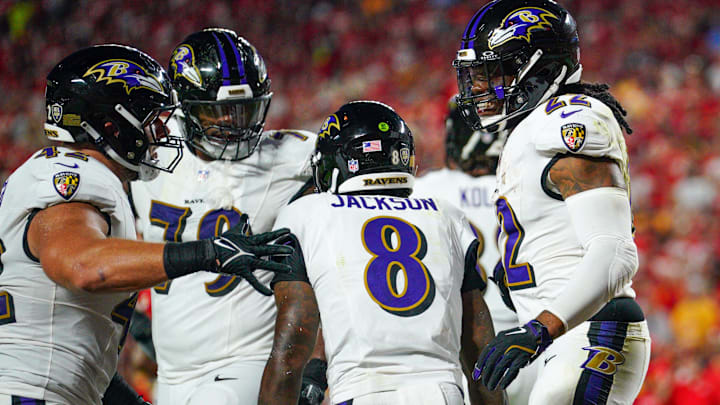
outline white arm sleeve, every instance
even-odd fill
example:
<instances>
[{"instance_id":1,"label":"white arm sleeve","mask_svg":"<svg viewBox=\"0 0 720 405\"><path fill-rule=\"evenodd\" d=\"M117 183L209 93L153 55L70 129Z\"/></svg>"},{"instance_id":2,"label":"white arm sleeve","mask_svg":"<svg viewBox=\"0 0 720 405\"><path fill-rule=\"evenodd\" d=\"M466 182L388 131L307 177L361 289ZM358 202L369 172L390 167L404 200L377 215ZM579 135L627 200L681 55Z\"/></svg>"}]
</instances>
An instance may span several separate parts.
<instances>
[{"instance_id":1,"label":"white arm sleeve","mask_svg":"<svg viewBox=\"0 0 720 405\"><path fill-rule=\"evenodd\" d=\"M547 309L562 320L568 330L587 320L600 310L608 301L616 296L631 280L638 268L638 260L637 249L632 237L631 212L627 194L624 190L613 187L603 187L582 192L569 197L565 201L577 236L585 251L583 258L563 290Z\"/></svg>"}]
</instances>

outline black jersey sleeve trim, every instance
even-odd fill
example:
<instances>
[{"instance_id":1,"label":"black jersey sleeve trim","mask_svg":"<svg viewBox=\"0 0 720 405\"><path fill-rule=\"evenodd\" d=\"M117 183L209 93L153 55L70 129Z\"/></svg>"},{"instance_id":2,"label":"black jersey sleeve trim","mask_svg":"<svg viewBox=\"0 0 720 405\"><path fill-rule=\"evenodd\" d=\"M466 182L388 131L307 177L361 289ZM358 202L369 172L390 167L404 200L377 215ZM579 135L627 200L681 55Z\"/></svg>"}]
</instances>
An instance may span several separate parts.
<instances>
[{"instance_id":1,"label":"black jersey sleeve trim","mask_svg":"<svg viewBox=\"0 0 720 405\"><path fill-rule=\"evenodd\" d=\"M485 290L487 286L486 282L478 272L477 266L479 242L476 238L470 245L465 255L465 261L464 276L461 288L461 294L475 289Z\"/></svg>"},{"instance_id":2,"label":"black jersey sleeve trim","mask_svg":"<svg viewBox=\"0 0 720 405\"><path fill-rule=\"evenodd\" d=\"M560 201L564 201L562 195L551 190L548 184L548 180L549 172L555 163L561 158L566 156L566 154L556 154L547 164L543 170L541 177L541 188L548 196L552 198Z\"/></svg>"},{"instance_id":3,"label":"black jersey sleeve trim","mask_svg":"<svg viewBox=\"0 0 720 405\"><path fill-rule=\"evenodd\" d=\"M27 220L23 235L23 248L24 252L29 259L36 263L40 263L39 259L34 256L30 251L29 245L27 237L30 225L35 216L42 210L39 209L34 209L30 214L27 219Z\"/></svg>"}]
</instances>

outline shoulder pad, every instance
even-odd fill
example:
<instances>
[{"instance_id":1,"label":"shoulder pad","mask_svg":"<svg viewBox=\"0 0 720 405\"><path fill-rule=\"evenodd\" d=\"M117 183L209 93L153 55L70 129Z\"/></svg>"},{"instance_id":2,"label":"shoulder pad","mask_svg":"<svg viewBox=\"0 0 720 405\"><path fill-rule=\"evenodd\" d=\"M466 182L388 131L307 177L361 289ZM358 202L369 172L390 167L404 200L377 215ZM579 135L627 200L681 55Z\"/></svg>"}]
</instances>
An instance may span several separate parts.
<instances>
[{"instance_id":1,"label":"shoulder pad","mask_svg":"<svg viewBox=\"0 0 720 405\"><path fill-rule=\"evenodd\" d=\"M562 153L579 154L594 157L606 157L618 160L624 158L622 153L624 142L624 138L620 127L609 108L599 100L583 95L568 94L558 97L554 97L539 106L523 123L525 128L533 131L533 141L538 152L551 155Z\"/></svg>"},{"instance_id":2,"label":"shoulder pad","mask_svg":"<svg viewBox=\"0 0 720 405\"><path fill-rule=\"evenodd\" d=\"M101 209L109 209L117 206L116 197L125 195L120 180L107 167L86 155L66 149L56 150L57 157L47 160L47 153L51 148L47 148L34 155L37 164L32 173L36 198L35 202L39 208L43 208L60 203L75 201L89 202Z\"/></svg>"},{"instance_id":3,"label":"shoulder pad","mask_svg":"<svg viewBox=\"0 0 720 405\"><path fill-rule=\"evenodd\" d=\"M290 171L289 175L296 177L310 177L312 174L310 168L310 158L315 148L316 134L310 131L290 129L284 129L280 130L275 130L265 131L258 147L261 153L266 152L271 150L270 154L275 156L272 160L273 167L283 166L287 166ZM259 153L257 149L255 153Z\"/></svg>"},{"instance_id":4,"label":"shoulder pad","mask_svg":"<svg viewBox=\"0 0 720 405\"><path fill-rule=\"evenodd\" d=\"M310 131L303 130L289 129L282 129L278 130L270 130L265 132L266 136L277 141L281 141L289 139L295 139L301 142L310 142L314 147L316 136L316 134Z\"/></svg>"}]
</instances>

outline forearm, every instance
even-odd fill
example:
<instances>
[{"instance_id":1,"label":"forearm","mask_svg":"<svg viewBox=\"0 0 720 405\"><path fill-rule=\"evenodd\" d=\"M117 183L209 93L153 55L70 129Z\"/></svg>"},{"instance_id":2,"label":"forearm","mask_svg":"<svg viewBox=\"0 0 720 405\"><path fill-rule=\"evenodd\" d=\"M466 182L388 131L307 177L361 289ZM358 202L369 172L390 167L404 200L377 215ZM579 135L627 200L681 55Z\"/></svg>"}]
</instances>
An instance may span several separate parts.
<instances>
[{"instance_id":1,"label":"forearm","mask_svg":"<svg viewBox=\"0 0 720 405\"><path fill-rule=\"evenodd\" d=\"M86 246L74 255L69 255L64 251L60 249L46 253L41 259L41 263L46 272L55 281L67 288L84 290L90 292L134 291L150 287L167 280L163 262L164 243L151 243L109 238L94 241Z\"/></svg>"},{"instance_id":2,"label":"forearm","mask_svg":"<svg viewBox=\"0 0 720 405\"><path fill-rule=\"evenodd\" d=\"M279 404L296 405L301 390L302 372L313 351L318 331L319 315L314 294L310 285L300 281L284 281L276 283L274 287L276 302L278 309L273 346L270 357L266 365L261 384L259 404Z\"/></svg>"},{"instance_id":3,"label":"forearm","mask_svg":"<svg viewBox=\"0 0 720 405\"><path fill-rule=\"evenodd\" d=\"M267 405L284 404L293 405L297 404L301 389L302 375L304 363L298 366L299 363L289 364L282 361L279 356L271 356L266 365L262 380L259 400L257 405Z\"/></svg>"},{"instance_id":4,"label":"forearm","mask_svg":"<svg viewBox=\"0 0 720 405\"><path fill-rule=\"evenodd\" d=\"M461 361L468 383L468 389L471 405L489 404L502 404L502 391L490 391L479 381L474 380L472 374L480 349L484 348L495 336L491 316L480 290L473 290L463 293L463 328L461 340Z\"/></svg>"}]
</instances>

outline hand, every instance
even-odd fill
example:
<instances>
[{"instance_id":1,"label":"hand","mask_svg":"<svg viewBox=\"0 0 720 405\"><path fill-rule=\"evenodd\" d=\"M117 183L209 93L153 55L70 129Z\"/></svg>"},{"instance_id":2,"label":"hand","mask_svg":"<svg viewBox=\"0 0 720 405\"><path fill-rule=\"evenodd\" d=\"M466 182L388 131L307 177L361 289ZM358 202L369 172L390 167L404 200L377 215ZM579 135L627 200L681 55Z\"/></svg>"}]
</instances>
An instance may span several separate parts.
<instances>
[{"instance_id":1,"label":"hand","mask_svg":"<svg viewBox=\"0 0 720 405\"><path fill-rule=\"evenodd\" d=\"M545 326L537 320L532 320L521 327L501 331L482 351L475 366L473 373L473 379L477 381L482 375L482 382L488 389L493 390L499 385L501 389L505 389L516 377L520 369L533 361L553 342Z\"/></svg>"},{"instance_id":2,"label":"hand","mask_svg":"<svg viewBox=\"0 0 720 405\"><path fill-rule=\"evenodd\" d=\"M257 291L264 295L271 296L272 292L269 288L261 284L251 272L256 269L262 269L277 272L289 273L291 270L290 266L268 260L261 259L260 256L280 256L292 254L293 249L289 246L271 244L278 238L289 234L289 230L284 228L279 230L250 236L250 227L247 214L242 214L240 223L218 237L212 239L212 244L218 264L216 272L240 276L247 280Z\"/></svg>"},{"instance_id":3,"label":"hand","mask_svg":"<svg viewBox=\"0 0 720 405\"><path fill-rule=\"evenodd\" d=\"M303 372L301 394L297 405L320 405L324 399L325 390L327 389L327 381L326 374L327 364L325 361L318 359L313 359L308 362Z\"/></svg>"}]
</instances>

